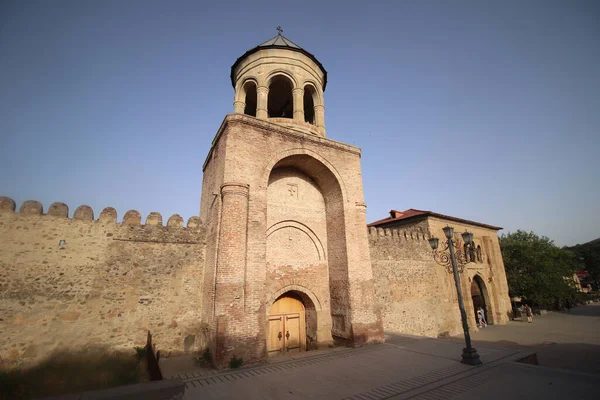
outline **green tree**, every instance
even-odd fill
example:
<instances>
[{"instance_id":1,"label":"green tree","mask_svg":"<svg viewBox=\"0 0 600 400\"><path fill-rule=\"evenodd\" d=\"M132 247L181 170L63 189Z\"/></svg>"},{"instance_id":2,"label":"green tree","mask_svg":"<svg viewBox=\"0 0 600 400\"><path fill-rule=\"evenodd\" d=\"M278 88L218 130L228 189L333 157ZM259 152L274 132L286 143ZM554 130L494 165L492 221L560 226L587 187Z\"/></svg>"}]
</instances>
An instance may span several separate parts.
<instances>
[{"instance_id":1,"label":"green tree","mask_svg":"<svg viewBox=\"0 0 600 400\"><path fill-rule=\"evenodd\" d=\"M579 244L570 248L577 256L581 264L580 269L587 270L591 278L591 280L595 285L595 290L600 290L600 239L597 239L584 244Z\"/></svg>"},{"instance_id":2,"label":"green tree","mask_svg":"<svg viewBox=\"0 0 600 400\"><path fill-rule=\"evenodd\" d=\"M532 304L536 304L543 307L556 307L574 300L577 294L576 283L572 278L577 266L576 256L570 250L556 246L553 241L544 236L541 237L532 232L529 233L519 230L513 233L503 234L500 239L500 244L503 258L505 265L510 295L523 297Z\"/></svg>"}]
</instances>

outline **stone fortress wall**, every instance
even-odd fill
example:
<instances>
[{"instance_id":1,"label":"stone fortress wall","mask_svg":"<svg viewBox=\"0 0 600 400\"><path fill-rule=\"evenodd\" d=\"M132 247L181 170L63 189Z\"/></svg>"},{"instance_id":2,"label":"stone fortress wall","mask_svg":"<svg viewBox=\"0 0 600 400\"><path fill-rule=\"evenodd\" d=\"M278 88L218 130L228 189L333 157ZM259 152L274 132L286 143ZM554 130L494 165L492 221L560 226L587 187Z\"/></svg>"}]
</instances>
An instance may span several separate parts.
<instances>
[{"instance_id":1,"label":"stone fortress wall","mask_svg":"<svg viewBox=\"0 0 600 400\"><path fill-rule=\"evenodd\" d=\"M143 224L139 212L130 209L118 223L115 209L105 208L96 221L91 207L79 206L70 219L67 205L55 202L44 215L41 203L27 200L18 211L12 199L0 198L0 362L34 361L60 348L75 349L92 344L127 349L144 344L148 329L164 354L209 349L218 366L226 366L232 356L242 357L245 362L264 360L269 334L270 306L286 293L301 298L307 311L309 348L334 341L358 346L383 341L383 330L430 336L458 334L461 328L453 277L433 261L428 242L430 231L442 238L441 225L432 220L417 221L394 230L367 228L359 148L326 138L323 97L328 74L316 58L280 34L247 52L232 65L231 78L235 90L234 113L226 116L213 141L203 169L200 216L190 218L185 228L181 216L173 215L164 226L161 214L151 213ZM474 230L476 243L482 247L486 262L468 264L462 282L467 308L474 308L470 298L471 280L482 282L494 323L506 321L508 290L495 230Z\"/></svg>"},{"instance_id":2,"label":"stone fortress wall","mask_svg":"<svg viewBox=\"0 0 600 400\"><path fill-rule=\"evenodd\" d=\"M133 210L127 212L119 224L115 209L105 208L96 220L92 209L87 206L78 207L70 219L67 205L53 203L44 215L41 203L27 200L16 213L15 204L10 198L0 198L0 338L0 357L7 362L33 362L59 349L75 349L90 345L103 345L130 350L145 343L146 331L151 331L163 354L177 354L206 348L208 329L202 318L204 290L205 234L198 217L190 217L185 228L181 216L173 215L164 226L160 213L151 213L142 225L140 213ZM441 229L446 222L431 219L395 228L368 228L368 237L377 309L386 331L436 337L462 333L453 277L433 261L428 240L431 231L443 239ZM458 235L465 228L474 231L476 244L482 243L483 263L469 263L460 277L471 329L476 330L470 295L471 281L477 274L484 280L493 315L487 317L494 323L505 323L510 306L503 265L497 237L493 231L454 224ZM314 275L305 285L316 286L328 276ZM322 322L331 318L327 309ZM332 329L329 322L320 325Z\"/></svg>"},{"instance_id":3,"label":"stone fortress wall","mask_svg":"<svg viewBox=\"0 0 600 400\"><path fill-rule=\"evenodd\" d=\"M163 353L184 351L204 347L203 326L201 322L204 240L198 217L190 218L185 228L180 215L173 215L164 226L160 213L150 213L143 225L138 211L129 210L119 224L114 208L105 208L96 221L92 209L87 206L78 207L70 219L67 205L54 202L44 215L41 203L27 200L15 213L15 202L8 198L0 198L0 339L0 362L34 362L56 350L68 348L75 349L90 345L106 345L110 347L128 349L145 344L147 329L152 332Z\"/></svg>"},{"instance_id":4,"label":"stone fortress wall","mask_svg":"<svg viewBox=\"0 0 600 400\"><path fill-rule=\"evenodd\" d=\"M442 228L449 224L455 227L455 238L459 239L462 232L466 230L473 232L475 245L481 248L481 261L466 264L460 276L463 295L470 331L477 331L472 295L478 294L478 290L473 291L474 281L479 282L485 298L488 323L499 324L506 323L510 318L511 308L505 271L496 230L468 224L431 217L420 221L408 222L393 228L369 227L369 241L372 267L376 285L376 293L385 330L395 332L436 337L461 334L462 328L455 285L452 275L433 260L432 251L427 239L431 236L439 237L441 248L445 239Z\"/></svg>"},{"instance_id":5,"label":"stone fortress wall","mask_svg":"<svg viewBox=\"0 0 600 400\"><path fill-rule=\"evenodd\" d=\"M459 334L462 330L455 286L451 275L446 273L443 268L437 265L431 255L431 248L427 240L428 236L415 226L404 229L388 229L370 227L369 232L369 242L372 267L377 297L385 331L435 337L439 336Z\"/></svg>"}]
</instances>

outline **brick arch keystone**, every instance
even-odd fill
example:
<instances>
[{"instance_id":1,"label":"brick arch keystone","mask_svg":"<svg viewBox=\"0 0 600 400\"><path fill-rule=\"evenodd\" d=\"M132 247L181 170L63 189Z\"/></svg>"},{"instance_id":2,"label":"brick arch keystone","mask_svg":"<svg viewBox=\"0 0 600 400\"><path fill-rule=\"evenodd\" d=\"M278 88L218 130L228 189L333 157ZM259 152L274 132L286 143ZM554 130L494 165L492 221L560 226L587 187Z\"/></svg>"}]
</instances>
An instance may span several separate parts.
<instances>
[{"instance_id":1,"label":"brick arch keystone","mask_svg":"<svg viewBox=\"0 0 600 400\"><path fill-rule=\"evenodd\" d=\"M293 148L280 152L270 159L267 162L264 169L262 183L263 181L263 187L268 187L268 183L271 172L276 164L280 161L291 156L302 155L307 155L322 163L335 177L340 187L342 199L344 203L348 202L348 198L345 184L341 176L335 167L325 158L319 154L311 150L303 148Z\"/></svg>"}]
</instances>

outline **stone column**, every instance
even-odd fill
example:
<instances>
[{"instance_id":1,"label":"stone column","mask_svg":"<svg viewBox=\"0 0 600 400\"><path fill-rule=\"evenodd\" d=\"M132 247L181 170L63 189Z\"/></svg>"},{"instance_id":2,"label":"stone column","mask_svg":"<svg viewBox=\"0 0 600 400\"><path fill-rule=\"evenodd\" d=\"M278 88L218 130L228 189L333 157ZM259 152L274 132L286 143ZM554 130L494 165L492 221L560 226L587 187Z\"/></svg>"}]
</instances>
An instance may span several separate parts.
<instances>
[{"instance_id":1,"label":"stone column","mask_svg":"<svg viewBox=\"0 0 600 400\"><path fill-rule=\"evenodd\" d=\"M265 86L259 86L257 89L257 107L256 118L266 120L268 117L268 93L269 89Z\"/></svg>"},{"instance_id":2,"label":"stone column","mask_svg":"<svg viewBox=\"0 0 600 400\"><path fill-rule=\"evenodd\" d=\"M233 106L234 104L234 113L236 113L243 114L245 109L245 102L241 101L234 101Z\"/></svg>"},{"instance_id":3,"label":"stone column","mask_svg":"<svg viewBox=\"0 0 600 400\"><path fill-rule=\"evenodd\" d=\"M494 311L494 324L505 323L510 319L508 315L512 310L512 306L510 300L508 284L503 260L497 237L493 239L489 236L483 236L484 257L486 254L490 262L490 275L493 280L488 287L488 291L493 290L496 302L496 308Z\"/></svg>"},{"instance_id":4,"label":"stone column","mask_svg":"<svg viewBox=\"0 0 600 400\"><path fill-rule=\"evenodd\" d=\"M383 326L375 295L375 289L372 271L370 256L366 216L366 204L357 201L353 210L348 207L346 215L354 219L347 225L350 229L352 238L353 246L348 253L349 260L348 277L350 288L349 294L351 307L351 323L352 345L359 346L370 343L384 342Z\"/></svg>"},{"instance_id":5,"label":"stone column","mask_svg":"<svg viewBox=\"0 0 600 400\"><path fill-rule=\"evenodd\" d=\"M293 120L304 122L305 121L304 108L304 89L300 88L294 88L293 91Z\"/></svg>"},{"instance_id":6,"label":"stone column","mask_svg":"<svg viewBox=\"0 0 600 400\"><path fill-rule=\"evenodd\" d=\"M216 270L215 295L216 341L215 359L217 366L226 366L233 355L247 359L246 355L247 347L246 341L253 336L254 332L246 332L244 321L246 317L244 310L246 263L247 233L248 205L249 186L241 183L225 183L221 187L222 204Z\"/></svg>"},{"instance_id":7,"label":"stone column","mask_svg":"<svg viewBox=\"0 0 600 400\"><path fill-rule=\"evenodd\" d=\"M322 105L315 105L314 107L315 119L315 124L320 132L325 136L326 130L325 132L324 115L324 106Z\"/></svg>"}]
</instances>

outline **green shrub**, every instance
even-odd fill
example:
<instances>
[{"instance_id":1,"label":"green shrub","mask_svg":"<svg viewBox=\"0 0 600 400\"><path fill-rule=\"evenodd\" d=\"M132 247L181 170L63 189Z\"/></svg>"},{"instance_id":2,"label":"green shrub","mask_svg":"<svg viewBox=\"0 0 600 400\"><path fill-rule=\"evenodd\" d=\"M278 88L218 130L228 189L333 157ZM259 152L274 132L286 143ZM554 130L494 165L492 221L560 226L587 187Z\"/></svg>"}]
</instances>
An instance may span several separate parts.
<instances>
[{"instance_id":1,"label":"green shrub","mask_svg":"<svg viewBox=\"0 0 600 400\"><path fill-rule=\"evenodd\" d=\"M135 353L136 351L135 358L139 361L144 360L146 356L146 347L140 347L136 346L135 348L134 346Z\"/></svg>"},{"instance_id":2,"label":"green shrub","mask_svg":"<svg viewBox=\"0 0 600 400\"><path fill-rule=\"evenodd\" d=\"M238 358L234 355L233 355L229 362L229 367L232 369L236 369L242 366L243 362L243 360L242 358Z\"/></svg>"},{"instance_id":3,"label":"green shrub","mask_svg":"<svg viewBox=\"0 0 600 400\"><path fill-rule=\"evenodd\" d=\"M196 364L200 366L214 368L214 366L211 354L208 348L203 351L201 355L197 355L195 358Z\"/></svg>"}]
</instances>

